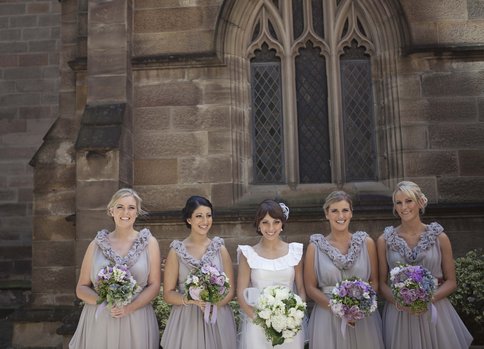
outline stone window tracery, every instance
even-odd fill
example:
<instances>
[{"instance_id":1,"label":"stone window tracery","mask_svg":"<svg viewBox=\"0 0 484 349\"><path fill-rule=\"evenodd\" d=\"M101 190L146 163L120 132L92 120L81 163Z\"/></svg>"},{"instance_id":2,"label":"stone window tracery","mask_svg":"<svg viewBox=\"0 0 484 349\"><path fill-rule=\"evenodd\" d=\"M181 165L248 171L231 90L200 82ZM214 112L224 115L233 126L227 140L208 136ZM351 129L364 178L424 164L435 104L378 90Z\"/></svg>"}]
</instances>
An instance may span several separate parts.
<instances>
[{"instance_id":1,"label":"stone window tracery","mask_svg":"<svg viewBox=\"0 0 484 349\"><path fill-rule=\"evenodd\" d=\"M314 0L266 1L260 0L246 53L250 61L250 73L252 140L252 184L269 184L342 183L354 181L374 181L379 179L377 132L375 118L372 68L374 64L375 45L367 27L368 19L356 0L330 1Z\"/></svg>"}]
</instances>

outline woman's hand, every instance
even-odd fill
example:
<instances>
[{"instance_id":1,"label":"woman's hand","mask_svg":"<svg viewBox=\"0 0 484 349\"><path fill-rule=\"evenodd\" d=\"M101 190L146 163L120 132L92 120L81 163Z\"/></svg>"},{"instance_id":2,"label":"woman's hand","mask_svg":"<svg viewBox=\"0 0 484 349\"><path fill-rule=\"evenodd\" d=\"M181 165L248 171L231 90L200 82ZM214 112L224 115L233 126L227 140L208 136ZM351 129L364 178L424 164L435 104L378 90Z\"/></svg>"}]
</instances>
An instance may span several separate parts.
<instances>
[{"instance_id":1,"label":"woman's hand","mask_svg":"<svg viewBox=\"0 0 484 349\"><path fill-rule=\"evenodd\" d=\"M114 318L121 318L131 313L132 312L130 309L129 305L125 305L127 306L117 307L115 307L111 308L111 316Z\"/></svg>"}]
</instances>

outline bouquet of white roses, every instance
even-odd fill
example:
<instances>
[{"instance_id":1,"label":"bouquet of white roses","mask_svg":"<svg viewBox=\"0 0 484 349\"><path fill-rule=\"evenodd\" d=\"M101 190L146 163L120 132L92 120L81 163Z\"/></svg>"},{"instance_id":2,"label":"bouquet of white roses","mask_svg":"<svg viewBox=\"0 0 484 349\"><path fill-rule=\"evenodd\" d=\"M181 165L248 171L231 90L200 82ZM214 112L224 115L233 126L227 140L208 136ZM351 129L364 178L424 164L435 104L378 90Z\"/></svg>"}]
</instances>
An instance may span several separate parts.
<instances>
[{"instance_id":1,"label":"bouquet of white roses","mask_svg":"<svg viewBox=\"0 0 484 349\"><path fill-rule=\"evenodd\" d=\"M330 296L330 307L333 313L343 319L342 328L342 332L344 336L346 324L354 325L355 322L366 317L375 311L377 307L376 293L369 283L362 280L356 277L353 277L342 281L336 284Z\"/></svg>"},{"instance_id":2,"label":"bouquet of white roses","mask_svg":"<svg viewBox=\"0 0 484 349\"><path fill-rule=\"evenodd\" d=\"M288 287L282 286L267 286L262 291L256 305L256 317L253 321L262 327L268 340L272 343L272 346L283 344L285 342L291 342L296 335L301 330L306 308L306 303L297 295L292 292Z\"/></svg>"},{"instance_id":3,"label":"bouquet of white roses","mask_svg":"<svg viewBox=\"0 0 484 349\"><path fill-rule=\"evenodd\" d=\"M211 323L215 323L217 316L217 309L216 304L225 298L229 291L230 286L229 279L223 271L218 270L215 266L208 264L203 264L203 265L192 270L185 282L185 291L187 299L192 300L201 300L206 302L204 314L204 319L208 324L210 312L212 312Z\"/></svg>"},{"instance_id":4,"label":"bouquet of white roses","mask_svg":"<svg viewBox=\"0 0 484 349\"><path fill-rule=\"evenodd\" d=\"M141 288L131 274L126 265L110 265L101 269L98 273L94 287L99 297L97 301L100 305L96 311L96 318L101 310L106 306L111 307L119 307L124 306L130 303L135 295L141 291Z\"/></svg>"}]
</instances>

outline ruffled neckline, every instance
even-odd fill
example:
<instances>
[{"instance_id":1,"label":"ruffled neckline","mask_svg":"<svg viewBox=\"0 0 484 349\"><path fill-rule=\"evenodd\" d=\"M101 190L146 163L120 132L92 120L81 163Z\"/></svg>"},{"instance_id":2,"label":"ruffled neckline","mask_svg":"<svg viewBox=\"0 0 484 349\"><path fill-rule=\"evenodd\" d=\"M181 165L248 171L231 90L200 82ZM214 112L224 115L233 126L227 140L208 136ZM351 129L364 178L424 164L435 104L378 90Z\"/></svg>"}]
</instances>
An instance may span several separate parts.
<instances>
[{"instance_id":1,"label":"ruffled neckline","mask_svg":"<svg viewBox=\"0 0 484 349\"><path fill-rule=\"evenodd\" d=\"M174 240L169 246L174 249L179 257L187 263L193 267L198 267L202 265L207 263L211 263L213 258L220 250L220 249L224 244L224 240L219 237L213 237L204 254L201 259L197 259L191 255L190 255L182 241L178 240Z\"/></svg>"},{"instance_id":2,"label":"ruffled neckline","mask_svg":"<svg viewBox=\"0 0 484 349\"><path fill-rule=\"evenodd\" d=\"M414 248L410 248L407 243L402 237L398 235L396 228L392 226L386 227L384 231L384 238L387 242L387 244L391 250L397 252L406 259L409 263L415 262L421 254L435 245L438 236L443 232L443 228L439 223L434 222L427 225L419 240Z\"/></svg>"},{"instance_id":3,"label":"ruffled neckline","mask_svg":"<svg viewBox=\"0 0 484 349\"><path fill-rule=\"evenodd\" d=\"M268 259L261 256L254 250L252 246L246 245L239 245L237 251L239 256L241 252L246 258L250 268L256 269L275 270L281 270L296 266L300 261L302 257L303 253L303 244L295 242L288 244L288 252L286 255L273 259Z\"/></svg>"},{"instance_id":4,"label":"ruffled neckline","mask_svg":"<svg viewBox=\"0 0 484 349\"><path fill-rule=\"evenodd\" d=\"M133 243L128 251L127 255L123 257L117 254L112 248L111 244L109 240L109 236L110 232L106 229L104 229L98 232L95 239L97 245L100 249L105 257L112 262L119 265L125 265L129 268L133 266L137 261L139 257L145 249L148 244L148 240L152 233L147 228L143 228L145 229L140 230L138 234Z\"/></svg>"},{"instance_id":5,"label":"ruffled neckline","mask_svg":"<svg viewBox=\"0 0 484 349\"><path fill-rule=\"evenodd\" d=\"M369 236L366 232L358 231L352 234L351 239L350 246L346 254L342 254L341 251L332 245L330 243L323 234L315 234L310 237L310 242L315 244L318 248L320 250L328 256L336 267L341 270L346 270L350 269L360 254L361 250L364 245L364 240Z\"/></svg>"}]
</instances>

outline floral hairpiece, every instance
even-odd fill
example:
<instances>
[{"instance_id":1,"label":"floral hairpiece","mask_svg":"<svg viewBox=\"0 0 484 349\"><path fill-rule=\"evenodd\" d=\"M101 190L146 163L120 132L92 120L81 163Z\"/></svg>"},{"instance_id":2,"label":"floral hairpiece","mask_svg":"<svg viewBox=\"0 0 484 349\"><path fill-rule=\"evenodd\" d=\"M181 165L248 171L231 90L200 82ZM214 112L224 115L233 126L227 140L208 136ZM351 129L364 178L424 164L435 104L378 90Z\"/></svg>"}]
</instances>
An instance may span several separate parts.
<instances>
[{"instance_id":1,"label":"floral hairpiece","mask_svg":"<svg viewBox=\"0 0 484 349\"><path fill-rule=\"evenodd\" d=\"M281 202L282 203L279 203L280 206L282 210L286 220L288 220L289 216L289 212L290 212L289 208L285 204Z\"/></svg>"}]
</instances>

